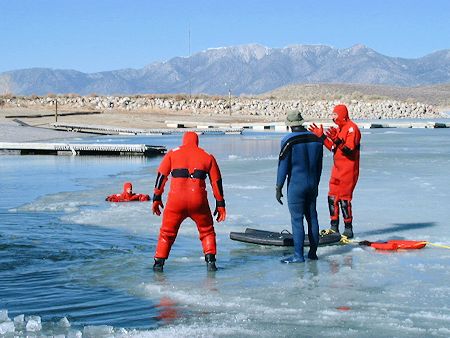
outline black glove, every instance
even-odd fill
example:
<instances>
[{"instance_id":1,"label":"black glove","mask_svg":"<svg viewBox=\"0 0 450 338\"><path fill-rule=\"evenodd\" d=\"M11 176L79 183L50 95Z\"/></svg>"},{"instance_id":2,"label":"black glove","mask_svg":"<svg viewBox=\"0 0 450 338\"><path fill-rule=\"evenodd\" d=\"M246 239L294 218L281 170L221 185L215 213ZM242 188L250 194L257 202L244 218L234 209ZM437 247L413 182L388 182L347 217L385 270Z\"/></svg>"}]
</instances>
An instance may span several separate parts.
<instances>
[{"instance_id":1,"label":"black glove","mask_svg":"<svg viewBox=\"0 0 450 338\"><path fill-rule=\"evenodd\" d=\"M371 246L372 242L365 240L366 241L362 241L358 243L359 245L364 246Z\"/></svg>"},{"instance_id":2,"label":"black glove","mask_svg":"<svg viewBox=\"0 0 450 338\"><path fill-rule=\"evenodd\" d=\"M276 186L276 199L282 206L283 204L283 203L281 199L283 196L282 191L282 187Z\"/></svg>"}]
</instances>

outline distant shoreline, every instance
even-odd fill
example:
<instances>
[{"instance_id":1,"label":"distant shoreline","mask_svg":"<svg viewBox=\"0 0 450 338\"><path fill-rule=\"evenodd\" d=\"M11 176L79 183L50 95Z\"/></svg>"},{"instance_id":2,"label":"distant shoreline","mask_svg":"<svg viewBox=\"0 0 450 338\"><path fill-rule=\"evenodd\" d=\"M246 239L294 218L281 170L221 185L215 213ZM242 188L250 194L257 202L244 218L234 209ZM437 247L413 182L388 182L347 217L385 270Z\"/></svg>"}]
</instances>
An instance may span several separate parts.
<instances>
[{"instance_id":1,"label":"distant shoreline","mask_svg":"<svg viewBox=\"0 0 450 338\"><path fill-rule=\"evenodd\" d=\"M329 119L334 105L343 103L347 105L352 119L426 118L439 118L443 116L441 112L432 105L410 100L403 101L385 98L367 98L363 96L359 98L350 98L314 99L310 98L288 99L281 99L274 97L228 97L171 95L99 96L58 95L38 96L19 96L8 95L0 97L0 116L6 117L9 112L19 112L23 115L45 112L49 115L56 111L56 106L59 112L101 112L100 116L103 121L107 115L113 115L118 118L123 117L124 121L139 120L138 126L173 116L192 119L206 119L217 122L283 121L288 110L300 110L306 119ZM81 119L77 117L73 120Z\"/></svg>"},{"instance_id":2,"label":"distant shoreline","mask_svg":"<svg viewBox=\"0 0 450 338\"><path fill-rule=\"evenodd\" d=\"M331 112L334 105L343 102L339 100L310 100L306 99L290 100L271 98L263 98L196 96L190 99L184 95L173 95L99 96L56 95L40 96L0 96L0 141L26 141L82 137L87 137L91 135L53 130L52 122L94 126L107 126L121 128L160 129L180 124L189 124L189 127L239 125L258 126L254 129L275 129L274 124L278 125L276 129L282 131L286 113L290 110L301 110L306 120L327 124L331 123ZM422 121L444 119L450 118L450 107L439 112L432 106L418 102L400 101L385 99L352 99L344 102L348 105L351 118L356 121L380 123L406 122L411 119ZM28 125L35 128L23 127L18 124ZM56 101L59 107L56 111Z\"/></svg>"},{"instance_id":3,"label":"distant shoreline","mask_svg":"<svg viewBox=\"0 0 450 338\"><path fill-rule=\"evenodd\" d=\"M0 120L0 142L52 142L56 140L64 140L99 137L99 134L93 134L77 132L56 130L49 124L41 124L26 126L22 126L12 121L4 120ZM355 120L361 129L374 128L394 128L398 129L409 128L433 128L433 120L415 119L403 119L397 120L387 119L383 120ZM246 126L251 128L246 130L257 132L269 132L273 131L278 132L286 132L287 130L284 123L276 122L253 122L251 123L229 124L235 128ZM449 117L437 120L437 127L440 123L440 128L450 128L450 114ZM329 119L328 121L314 121L323 124L325 128L333 124ZM218 125L213 122L202 121L202 125L209 125L213 126ZM107 127L126 127L111 124L102 126ZM192 126L186 126L186 129L193 127L196 128L195 122ZM163 129L171 130L166 125ZM84 124L94 127L96 125Z\"/></svg>"}]
</instances>

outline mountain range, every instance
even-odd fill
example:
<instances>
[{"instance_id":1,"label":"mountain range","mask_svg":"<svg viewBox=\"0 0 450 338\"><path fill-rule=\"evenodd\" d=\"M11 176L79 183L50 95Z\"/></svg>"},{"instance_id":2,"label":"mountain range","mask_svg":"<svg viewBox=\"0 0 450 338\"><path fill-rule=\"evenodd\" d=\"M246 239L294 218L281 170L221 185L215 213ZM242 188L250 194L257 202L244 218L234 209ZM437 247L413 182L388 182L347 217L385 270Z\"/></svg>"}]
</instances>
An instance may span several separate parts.
<instances>
[{"instance_id":1,"label":"mountain range","mask_svg":"<svg viewBox=\"0 0 450 338\"><path fill-rule=\"evenodd\" d=\"M408 87L446 83L450 83L450 49L437 51L420 58L412 59L386 56L360 44L348 48L340 49L322 45L295 45L282 48L270 48L256 44L208 49L187 57L176 57L164 62L155 62L141 69L126 69L92 73L85 73L74 70L64 70L44 68L35 68L16 70L0 73L0 95L8 93L19 95L45 95L49 93L72 93L84 95L96 93L104 95L123 94L142 94L146 93L163 94L183 93L221 95L228 94L229 90L234 95L252 95L264 93L285 85L307 83L338 83L373 84Z\"/></svg>"}]
</instances>

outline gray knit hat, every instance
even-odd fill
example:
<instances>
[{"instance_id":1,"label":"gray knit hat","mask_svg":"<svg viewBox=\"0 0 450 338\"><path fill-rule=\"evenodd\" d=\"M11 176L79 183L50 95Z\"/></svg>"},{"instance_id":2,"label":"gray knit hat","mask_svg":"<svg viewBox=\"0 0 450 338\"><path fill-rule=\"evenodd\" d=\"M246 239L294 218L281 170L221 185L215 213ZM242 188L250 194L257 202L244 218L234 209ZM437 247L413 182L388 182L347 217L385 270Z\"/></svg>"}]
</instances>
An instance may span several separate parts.
<instances>
[{"instance_id":1,"label":"gray knit hat","mask_svg":"<svg viewBox=\"0 0 450 338\"><path fill-rule=\"evenodd\" d=\"M304 122L304 120L300 112L301 111L293 110L295 111L290 111L287 113L286 120L286 125L291 127L296 126L301 126Z\"/></svg>"}]
</instances>

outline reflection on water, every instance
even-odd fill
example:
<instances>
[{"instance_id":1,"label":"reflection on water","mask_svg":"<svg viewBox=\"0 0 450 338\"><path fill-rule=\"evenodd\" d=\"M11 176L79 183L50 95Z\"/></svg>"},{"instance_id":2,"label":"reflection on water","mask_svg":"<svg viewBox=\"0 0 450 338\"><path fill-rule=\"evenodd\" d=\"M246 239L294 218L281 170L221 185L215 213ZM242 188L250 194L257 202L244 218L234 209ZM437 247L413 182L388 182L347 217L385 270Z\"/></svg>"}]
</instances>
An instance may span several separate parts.
<instances>
[{"instance_id":1,"label":"reflection on water","mask_svg":"<svg viewBox=\"0 0 450 338\"><path fill-rule=\"evenodd\" d=\"M155 305L159 313L157 317L158 320L163 321L164 325L171 324L175 321L175 320L179 318L180 316L179 310L177 308L177 304L169 297L162 297L160 300L159 304Z\"/></svg>"},{"instance_id":2,"label":"reflection on water","mask_svg":"<svg viewBox=\"0 0 450 338\"><path fill-rule=\"evenodd\" d=\"M344 256L338 260L336 259L329 260L330 270L332 274L336 274L340 272L341 267L344 267L352 269L353 265L353 257L350 255L346 255Z\"/></svg>"}]
</instances>

